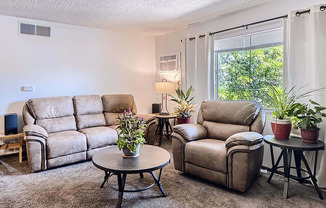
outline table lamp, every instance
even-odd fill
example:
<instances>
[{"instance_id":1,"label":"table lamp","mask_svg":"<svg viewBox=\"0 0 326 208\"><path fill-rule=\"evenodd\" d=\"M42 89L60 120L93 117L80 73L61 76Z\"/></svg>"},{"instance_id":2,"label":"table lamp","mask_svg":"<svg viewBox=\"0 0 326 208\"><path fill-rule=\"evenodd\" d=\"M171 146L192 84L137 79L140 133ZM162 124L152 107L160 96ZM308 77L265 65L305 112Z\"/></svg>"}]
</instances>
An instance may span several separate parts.
<instances>
[{"instance_id":1,"label":"table lamp","mask_svg":"<svg viewBox=\"0 0 326 208\"><path fill-rule=\"evenodd\" d=\"M162 93L162 108L160 113L158 114L163 115L169 115L169 113L167 107L167 93L171 93L175 92L175 83L173 82L169 82L165 79L163 79L162 82L156 82L155 85L155 92L158 93ZM165 99L165 110L164 107L164 97Z\"/></svg>"}]
</instances>

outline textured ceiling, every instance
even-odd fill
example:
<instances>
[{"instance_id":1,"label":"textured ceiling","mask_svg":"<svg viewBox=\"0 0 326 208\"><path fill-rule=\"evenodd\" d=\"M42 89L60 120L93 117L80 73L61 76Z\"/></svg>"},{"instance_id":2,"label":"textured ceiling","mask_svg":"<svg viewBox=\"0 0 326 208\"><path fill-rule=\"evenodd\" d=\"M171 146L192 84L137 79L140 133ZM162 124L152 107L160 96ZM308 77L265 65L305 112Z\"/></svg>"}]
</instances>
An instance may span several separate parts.
<instances>
[{"instance_id":1,"label":"textured ceiling","mask_svg":"<svg viewBox=\"0 0 326 208\"><path fill-rule=\"evenodd\" d=\"M189 24L208 19L223 14L243 9L261 4L273 0L0 0L0 15L6 15L68 24L98 28L123 31L143 34L148 35L158 35L173 31L186 26Z\"/></svg>"}]
</instances>

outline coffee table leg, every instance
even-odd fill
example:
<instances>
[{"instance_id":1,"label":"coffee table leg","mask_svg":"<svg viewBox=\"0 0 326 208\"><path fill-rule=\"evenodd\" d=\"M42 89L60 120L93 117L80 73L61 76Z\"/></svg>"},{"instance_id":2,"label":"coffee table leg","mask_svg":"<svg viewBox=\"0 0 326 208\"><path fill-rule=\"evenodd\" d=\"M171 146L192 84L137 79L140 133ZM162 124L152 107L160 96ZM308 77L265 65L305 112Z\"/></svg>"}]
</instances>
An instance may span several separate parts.
<instances>
[{"instance_id":1,"label":"coffee table leg","mask_svg":"<svg viewBox=\"0 0 326 208\"><path fill-rule=\"evenodd\" d=\"M140 173L140 178L144 178L143 173Z\"/></svg>"},{"instance_id":2,"label":"coffee table leg","mask_svg":"<svg viewBox=\"0 0 326 208\"><path fill-rule=\"evenodd\" d=\"M323 197L317 184L317 181L315 177L312 173L312 172L304 155L303 152L300 152L301 157L306 167L308 173L311 178L311 179L316 190L318 194L320 199L323 199Z\"/></svg>"},{"instance_id":3,"label":"coffee table leg","mask_svg":"<svg viewBox=\"0 0 326 208\"><path fill-rule=\"evenodd\" d=\"M105 171L104 181L103 182L100 187L101 188L103 188L105 183L108 179L111 173L109 171L109 173Z\"/></svg>"},{"instance_id":4,"label":"coffee table leg","mask_svg":"<svg viewBox=\"0 0 326 208\"><path fill-rule=\"evenodd\" d=\"M283 151L284 151L286 150L282 150L277 160L276 164L274 164L272 168L271 173L267 181L269 184L274 174L277 169L279 163L283 155Z\"/></svg>"},{"instance_id":5,"label":"coffee table leg","mask_svg":"<svg viewBox=\"0 0 326 208\"><path fill-rule=\"evenodd\" d=\"M117 174L118 180L118 186L119 190L118 199L117 208L121 208L123 196L124 188L125 187L126 175L128 174L124 173L123 172L123 176L121 179L121 173L119 173Z\"/></svg>"},{"instance_id":6,"label":"coffee table leg","mask_svg":"<svg viewBox=\"0 0 326 208\"><path fill-rule=\"evenodd\" d=\"M162 171L162 167L160 170L159 176L158 180L157 178L153 171L151 172L150 172L152 176L160 190L163 196L165 197L167 196L163 188L162 189L162 185L160 181Z\"/></svg>"}]
</instances>

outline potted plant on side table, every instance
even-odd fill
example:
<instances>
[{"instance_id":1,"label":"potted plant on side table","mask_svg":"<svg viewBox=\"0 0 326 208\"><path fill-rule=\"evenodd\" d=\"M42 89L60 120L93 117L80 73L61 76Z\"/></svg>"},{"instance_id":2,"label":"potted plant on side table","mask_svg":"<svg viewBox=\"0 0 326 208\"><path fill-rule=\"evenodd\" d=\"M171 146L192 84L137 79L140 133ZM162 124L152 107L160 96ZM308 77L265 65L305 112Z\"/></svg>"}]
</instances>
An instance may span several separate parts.
<instances>
[{"instance_id":1,"label":"potted plant on side table","mask_svg":"<svg viewBox=\"0 0 326 208\"><path fill-rule=\"evenodd\" d=\"M297 98L297 97L294 92L294 88L291 88L291 90L287 92L286 89L282 90L279 90L272 86L271 86L268 93L265 93L269 104L269 106L272 110L272 115L270 119L273 133L275 137L275 138L282 139L288 139L291 131L291 118L293 110L294 105Z\"/></svg>"},{"instance_id":2,"label":"potted plant on side table","mask_svg":"<svg viewBox=\"0 0 326 208\"><path fill-rule=\"evenodd\" d=\"M326 109L326 107L320 106L320 104L314 101L310 100L309 99L310 104L305 104L297 103L295 108L294 113L295 116L298 120L296 125L300 128L301 132L301 136L303 140L303 142L308 143L316 143L318 139L320 128L319 130L319 125L322 121L322 117L326 117L326 114L321 112Z\"/></svg>"},{"instance_id":3,"label":"potted plant on side table","mask_svg":"<svg viewBox=\"0 0 326 208\"><path fill-rule=\"evenodd\" d=\"M145 143L144 132L146 125L143 118L139 119L138 115L137 117L132 114L129 107L129 112L124 112L123 116L118 118L119 124L117 128L119 132L119 137L117 141L117 144L120 150L122 149L122 156L127 158L132 157L138 157L139 153L140 145L142 145Z\"/></svg>"},{"instance_id":4,"label":"potted plant on side table","mask_svg":"<svg viewBox=\"0 0 326 208\"><path fill-rule=\"evenodd\" d=\"M300 103L296 103L297 100L310 96L314 92L320 91L325 89L325 87L316 89L306 90L302 93L298 93L295 86L288 91L285 89L281 90L271 86L269 88L269 92L265 93L269 106L272 110L271 124L273 133L275 136L275 138L282 139L288 139L291 131L292 126L291 123L297 123L296 118L297 113L295 109L297 109L300 105ZM308 85L304 85L298 89L301 90Z\"/></svg>"},{"instance_id":5,"label":"potted plant on side table","mask_svg":"<svg viewBox=\"0 0 326 208\"><path fill-rule=\"evenodd\" d=\"M178 103L178 107L175 108L175 112L177 115L177 120L178 124L181 124L190 123L190 119L193 112L195 112L197 105L191 103L194 97L191 97L191 93L194 91L192 87L191 85L185 94L182 89L177 89L176 92L178 98L175 97L171 95L168 96L172 97L170 100L175 102Z\"/></svg>"}]
</instances>

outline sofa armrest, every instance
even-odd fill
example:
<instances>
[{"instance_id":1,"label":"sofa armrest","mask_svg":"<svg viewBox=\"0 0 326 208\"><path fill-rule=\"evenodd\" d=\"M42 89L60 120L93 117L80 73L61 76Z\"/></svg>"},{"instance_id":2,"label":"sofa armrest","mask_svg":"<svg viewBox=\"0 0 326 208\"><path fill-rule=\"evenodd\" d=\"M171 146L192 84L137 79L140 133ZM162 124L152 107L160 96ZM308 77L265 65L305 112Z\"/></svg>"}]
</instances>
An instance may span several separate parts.
<instances>
[{"instance_id":1,"label":"sofa armrest","mask_svg":"<svg viewBox=\"0 0 326 208\"><path fill-rule=\"evenodd\" d=\"M25 139L28 139L28 136L31 136L40 137L44 139L47 139L48 135L47 131L42 127L38 125L30 124L28 125L27 125L23 128L24 136L25 134Z\"/></svg>"},{"instance_id":2,"label":"sofa armrest","mask_svg":"<svg viewBox=\"0 0 326 208\"><path fill-rule=\"evenodd\" d=\"M140 117L138 118L143 118L146 124L148 124L152 121L154 121L156 117L155 116L154 114L136 114L136 116Z\"/></svg>"},{"instance_id":3,"label":"sofa armrest","mask_svg":"<svg viewBox=\"0 0 326 208\"><path fill-rule=\"evenodd\" d=\"M24 138L26 142L26 147L27 151L28 161L32 171L34 172L47 169L46 154L46 144L48 136L48 134L46 130L40 126L32 124L28 124L30 125L26 125L23 129L24 133Z\"/></svg>"},{"instance_id":4,"label":"sofa armrest","mask_svg":"<svg viewBox=\"0 0 326 208\"><path fill-rule=\"evenodd\" d=\"M181 124L173 127L173 134L177 134L181 136L186 142L195 140L199 139L203 139L207 137L207 132L206 128L199 124Z\"/></svg>"},{"instance_id":5,"label":"sofa armrest","mask_svg":"<svg viewBox=\"0 0 326 208\"><path fill-rule=\"evenodd\" d=\"M238 133L231 136L225 141L225 145L226 149L230 149L231 147L238 146L253 146L263 142L263 135L260 134L256 132L240 132L242 133Z\"/></svg>"}]
</instances>

